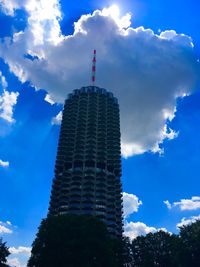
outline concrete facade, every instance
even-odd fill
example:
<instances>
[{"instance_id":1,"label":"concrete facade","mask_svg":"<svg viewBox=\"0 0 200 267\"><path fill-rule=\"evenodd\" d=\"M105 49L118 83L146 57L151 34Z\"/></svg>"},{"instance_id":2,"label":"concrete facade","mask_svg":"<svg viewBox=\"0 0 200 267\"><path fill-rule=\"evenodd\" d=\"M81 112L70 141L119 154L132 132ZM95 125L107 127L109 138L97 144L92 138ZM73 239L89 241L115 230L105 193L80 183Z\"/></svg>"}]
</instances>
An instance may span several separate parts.
<instances>
[{"instance_id":1,"label":"concrete facade","mask_svg":"<svg viewBox=\"0 0 200 267\"><path fill-rule=\"evenodd\" d=\"M119 107L117 99L110 92L94 86L90 86L75 90L70 94L65 102L59 140L55 169L55 176L53 181L49 211L49 214L55 215L60 214L66 214L89 215L95 216L105 222L110 233L116 236L121 236L122 232L122 197L121 174L120 126L119 111Z\"/></svg>"}]
</instances>

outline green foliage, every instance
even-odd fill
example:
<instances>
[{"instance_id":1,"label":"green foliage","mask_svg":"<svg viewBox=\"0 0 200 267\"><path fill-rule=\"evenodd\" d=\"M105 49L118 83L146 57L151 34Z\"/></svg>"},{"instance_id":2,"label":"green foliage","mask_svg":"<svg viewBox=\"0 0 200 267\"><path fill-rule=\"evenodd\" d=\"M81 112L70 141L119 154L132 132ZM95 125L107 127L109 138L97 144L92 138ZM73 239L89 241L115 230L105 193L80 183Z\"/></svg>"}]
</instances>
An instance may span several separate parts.
<instances>
[{"instance_id":1,"label":"green foliage","mask_svg":"<svg viewBox=\"0 0 200 267\"><path fill-rule=\"evenodd\" d=\"M60 215L58 216L53 216L43 220L40 225L38 233L32 247L32 254L28 263L28 267L53 267L57 266L62 267L116 267L120 266L120 257L116 256L120 254L120 242L116 240L111 239L105 225L97 219L93 217L76 216L68 215Z\"/></svg>"},{"instance_id":2,"label":"green foliage","mask_svg":"<svg viewBox=\"0 0 200 267\"><path fill-rule=\"evenodd\" d=\"M200 265L200 221L198 221L194 223L186 226L180 227L180 237L181 241L180 254L181 266L188 267L199 267Z\"/></svg>"},{"instance_id":3,"label":"green foliage","mask_svg":"<svg viewBox=\"0 0 200 267\"><path fill-rule=\"evenodd\" d=\"M186 226L180 227L180 235L172 235L168 233L161 231L154 233L150 233L145 236L139 236L132 241L131 248L131 254L129 252L129 256L131 255L132 259L131 266L138 267L196 267L200 267L200 221L196 221L195 223Z\"/></svg>"},{"instance_id":4,"label":"green foliage","mask_svg":"<svg viewBox=\"0 0 200 267\"><path fill-rule=\"evenodd\" d=\"M123 236L122 241L122 262L126 264L130 264L133 261L132 248L130 239L127 237Z\"/></svg>"},{"instance_id":5,"label":"green foliage","mask_svg":"<svg viewBox=\"0 0 200 267\"><path fill-rule=\"evenodd\" d=\"M135 267L139 266L144 267L155 267L153 266L170 267L177 266L175 260L176 256L175 254L177 241L177 237L174 235L170 235L170 234L163 231L161 231L154 233L150 233L145 236L140 236L133 240L132 245L133 260L134 264Z\"/></svg>"},{"instance_id":6,"label":"green foliage","mask_svg":"<svg viewBox=\"0 0 200 267\"><path fill-rule=\"evenodd\" d=\"M6 242L3 242L2 238L0 238L0 267L5 267L9 265L6 265L7 259L7 258L10 254L10 253L7 246L6 247Z\"/></svg>"},{"instance_id":7,"label":"green foliage","mask_svg":"<svg viewBox=\"0 0 200 267\"><path fill-rule=\"evenodd\" d=\"M119 267L123 266L146 267L200 267L200 220L194 223L180 228L180 235L171 234L161 231L154 233L150 233L145 236L139 236L131 242L127 237L117 240L110 237L105 225L94 217L74 216L62 216L50 217L42 221L36 238L33 244L32 251L32 255L28 263L28 267L92 267ZM127 262L127 266L122 264Z\"/></svg>"}]
</instances>

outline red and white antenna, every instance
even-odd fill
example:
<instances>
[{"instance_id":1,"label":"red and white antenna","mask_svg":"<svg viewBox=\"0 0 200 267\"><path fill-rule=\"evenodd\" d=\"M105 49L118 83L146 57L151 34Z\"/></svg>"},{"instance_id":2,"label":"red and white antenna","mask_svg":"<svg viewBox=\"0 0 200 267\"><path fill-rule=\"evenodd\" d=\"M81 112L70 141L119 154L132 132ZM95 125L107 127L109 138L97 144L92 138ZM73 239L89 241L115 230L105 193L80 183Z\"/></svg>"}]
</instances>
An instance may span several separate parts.
<instances>
[{"instance_id":1,"label":"red and white antenna","mask_svg":"<svg viewBox=\"0 0 200 267\"><path fill-rule=\"evenodd\" d=\"M93 54L92 67L92 86L95 86L96 76L96 50L93 50Z\"/></svg>"}]
</instances>

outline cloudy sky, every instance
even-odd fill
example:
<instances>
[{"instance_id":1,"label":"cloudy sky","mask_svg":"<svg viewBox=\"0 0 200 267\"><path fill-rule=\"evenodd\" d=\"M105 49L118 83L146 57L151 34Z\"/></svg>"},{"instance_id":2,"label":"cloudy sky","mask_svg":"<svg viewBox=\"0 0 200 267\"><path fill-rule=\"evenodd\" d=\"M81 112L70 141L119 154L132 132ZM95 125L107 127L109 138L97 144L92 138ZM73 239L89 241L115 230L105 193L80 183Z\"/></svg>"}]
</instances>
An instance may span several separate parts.
<instances>
[{"instance_id":1,"label":"cloudy sky","mask_svg":"<svg viewBox=\"0 0 200 267\"><path fill-rule=\"evenodd\" d=\"M72 90L90 84L92 50L97 48L97 85L111 90L119 100L121 113L121 127L122 149L125 233L132 238L159 229L177 233L179 226L187 224L200 218L200 172L199 168L200 160L200 141L199 137L200 125L200 103L199 80L200 36L198 31L200 24L198 13L199 7L196 0L170 0L159 3L155 0L105 0L101 1L93 0L84 1L78 0L69 1L49 0L0 0L0 148L0 234L10 247L11 256L9 262L12 266L23 267L30 252L30 247L41 220L47 214L57 146L63 101Z\"/></svg>"}]
</instances>

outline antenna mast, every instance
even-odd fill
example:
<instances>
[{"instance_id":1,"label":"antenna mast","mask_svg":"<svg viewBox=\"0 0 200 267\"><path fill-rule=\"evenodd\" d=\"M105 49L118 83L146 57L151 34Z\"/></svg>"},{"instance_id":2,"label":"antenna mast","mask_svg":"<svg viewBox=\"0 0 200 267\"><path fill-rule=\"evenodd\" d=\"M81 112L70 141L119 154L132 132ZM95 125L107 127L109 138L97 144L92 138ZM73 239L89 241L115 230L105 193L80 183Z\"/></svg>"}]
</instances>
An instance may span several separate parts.
<instances>
[{"instance_id":1,"label":"antenna mast","mask_svg":"<svg viewBox=\"0 0 200 267\"><path fill-rule=\"evenodd\" d=\"M93 54L92 67L92 86L95 86L96 76L96 50L93 50Z\"/></svg>"}]
</instances>

